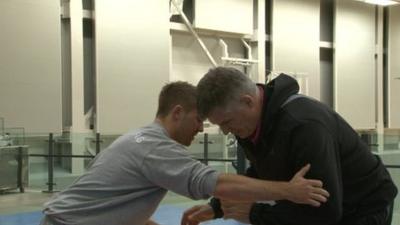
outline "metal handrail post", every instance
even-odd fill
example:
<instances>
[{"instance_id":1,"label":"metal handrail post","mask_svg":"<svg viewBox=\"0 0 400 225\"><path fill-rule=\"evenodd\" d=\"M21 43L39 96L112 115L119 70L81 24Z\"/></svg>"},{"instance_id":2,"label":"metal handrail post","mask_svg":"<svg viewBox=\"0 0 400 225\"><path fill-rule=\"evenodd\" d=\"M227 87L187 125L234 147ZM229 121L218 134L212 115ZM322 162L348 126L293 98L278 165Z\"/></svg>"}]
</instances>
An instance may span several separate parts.
<instances>
[{"instance_id":1,"label":"metal handrail post","mask_svg":"<svg viewBox=\"0 0 400 225\"><path fill-rule=\"evenodd\" d=\"M47 184L48 186L48 190L43 192L49 193L53 193L54 192L53 187L54 184L55 186L54 179L54 173L53 175L54 169L54 148L53 150L54 144L54 140L53 133L51 133L50 132L49 137L48 158L48 180Z\"/></svg>"},{"instance_id":2,"label":"metal handrail post","mask_svg":"<svg viewBox=\"0 0 400 225\"><path fill-rule=\"evenodd\" d=\"M100 133L96 133L96 155L100 153Z\"/></svg>"},{"instance_id":3,"label":"metal handrail post","mask_svg":"<svg viewBox=\"0 0 400 225\"><path fill-rule=\"evenodd\" d=\"M25 189L24 190L23 177L23 160L22 156L23 152L23 148L24 147L20 146L18 148L18 152L17 161L18 165L17 174L18 172L17 179L17 184L21 193L24 193Z\"/></svg>"}]
</instances>

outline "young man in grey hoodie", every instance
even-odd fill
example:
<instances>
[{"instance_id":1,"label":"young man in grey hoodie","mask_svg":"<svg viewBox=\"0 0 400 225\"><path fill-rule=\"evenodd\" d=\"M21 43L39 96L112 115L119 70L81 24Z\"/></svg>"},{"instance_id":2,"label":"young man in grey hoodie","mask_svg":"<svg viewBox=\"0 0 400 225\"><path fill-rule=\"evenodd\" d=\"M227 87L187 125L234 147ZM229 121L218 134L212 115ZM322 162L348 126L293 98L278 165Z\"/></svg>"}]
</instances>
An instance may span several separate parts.
<instances>
[{"instance_id":1,"label":"young man in grey hoodie","mask_svg":"<svg viewBox=\"0 0 400 225\"><path fill-rule=\"evenodd\" d=\"M120 137L94 159L87 171L65 190L56 195L44 205L44 217L41 224L92 225L129 225L157 224L149 219L163 198L169 190L193 199L206 199L213 196L223 199L254 201L287 199L293 202L317 206L326 201L329 194L322 187L322 183L317 180L309 180L302 178L310 166L305 167L296 174L290 182L274 182L257 180L237 175L220 173L190 157L185 147L190 145L197 133L203 130L203 120L197 116L197 107L196 88L185 82L174 82L164 86L159 96L159 105L155 121L148 125L128 133Z\"/></svg>"}]
</instances>

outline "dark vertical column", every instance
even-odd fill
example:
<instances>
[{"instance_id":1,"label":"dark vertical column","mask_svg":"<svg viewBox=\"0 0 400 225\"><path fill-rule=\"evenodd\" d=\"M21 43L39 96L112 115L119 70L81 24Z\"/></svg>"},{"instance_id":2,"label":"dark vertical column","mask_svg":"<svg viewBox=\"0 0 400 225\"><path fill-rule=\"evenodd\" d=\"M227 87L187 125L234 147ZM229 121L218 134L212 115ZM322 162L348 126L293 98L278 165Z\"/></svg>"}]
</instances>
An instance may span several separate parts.
<instances>
[{"instance_id":1,"label":"dark vertical column","mask_svg":"<svg viewBox=\"0 0 400 225\"><path fill-rule=\"evenodd\" d=\"M25 192L24 191L23 174L23 160L22 156L23 152L23 148L24 147L20 146L18 148L18 154L17 159L18 165L17 174L17 184L19 188L21 193Z\"/></svg>"},{"instance_id":2,"label":"dark vertical column","mask_svg":"<svg viewBox=\"0 0 400 225\"><path fill-rule=\"evenodd\" d=\"M53 185L55 185L54 180L54 174L53 176L54 168L54 148L53 150L54 144L53 133L50 133L48 143L49 143L48 152L48 180L47 184L48 186L48 190L43 192L46 192L50 193L54 192L53 190Z\"/></svg>"},{"instance_id":3,"label":"dark vertical column","mask_svg":"<svg viewBox=\"0 0 400 225\"><path fill-rule=\"evenodd\" d=\"M100 153L100 133L96 133L96 155Z\"/></svg>"}]
</instances>

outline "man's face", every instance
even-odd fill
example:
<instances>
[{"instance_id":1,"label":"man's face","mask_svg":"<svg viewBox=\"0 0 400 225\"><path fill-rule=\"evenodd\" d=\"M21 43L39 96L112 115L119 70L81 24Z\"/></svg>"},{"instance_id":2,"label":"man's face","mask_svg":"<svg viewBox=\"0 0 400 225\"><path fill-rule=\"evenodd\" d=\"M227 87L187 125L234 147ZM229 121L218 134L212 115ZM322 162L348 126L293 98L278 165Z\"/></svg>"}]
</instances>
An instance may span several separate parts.
<instances>
[{"instance_id":1,"label":"man's face","mask_svg":"<svg viewBox=\"0 0 400 225\"><path fill-rule=\"evenodd\" d=\"M246 138L250 136L255 130L257 126L258 121L254 119L254 114L252 108L246 105L240 104L239 103L226 108L218 107L211 111L210 115L208 117L209 121L214 124L218 125L225 135L231 133L241 138Z\"/></svg>"},{"instance_id":2,"label":"man's face","mask_svg":"<svg viewBox=\"0 0 400 225\"><path fill-rule=\"evenodd\" d=\"M198 110L192 110L192 111L185 113L184 114L181 120L178 131L178 142L186 146L189 146L194 139L194 137L198 132L202 132L203 130L203 120L199 118L197 111Z\"/></svg>"}]
</instances>

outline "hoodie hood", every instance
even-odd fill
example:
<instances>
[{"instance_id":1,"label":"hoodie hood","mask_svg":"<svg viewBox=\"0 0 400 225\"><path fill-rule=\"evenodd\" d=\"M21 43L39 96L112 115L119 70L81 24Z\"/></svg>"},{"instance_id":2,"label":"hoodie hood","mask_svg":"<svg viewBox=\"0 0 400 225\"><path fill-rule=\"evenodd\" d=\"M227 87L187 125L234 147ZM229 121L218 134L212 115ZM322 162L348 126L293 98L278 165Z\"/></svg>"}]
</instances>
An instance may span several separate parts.
<instances>
[{"instance_id":1,"label":"hoodie hood","mask_svg":"<svg viewBox=\"0 0 400 225\"><path fill-rule=\"evenodd\" d=\"M269 98L268 99L268 104L264 104L263 113L268 118L263 118L263 120L270 118L276 114L280 109L282 105L290 96L299 93L299 86L296 80L288 75L282 73L277 77L265 86L266 89L265 93L270 95L265 97Z\"/></svg>"},{"instance_id":2,"label":"hoodie hood","mask_svg":"<svg viewBox=\"0 0 400 225\"><path fill-rule=\"evenodd\" d=\"M262 112L262 117L260 122L262 127L262 132L260 135L262 136L270 132L277 118L276 117L278 113L281 109L282 104L291 96L299 92L299 86L296 80L290 76L285 74L281 74L273 80L268 83L264 86L264 100Z\"/></svg>"}]
</instances>

